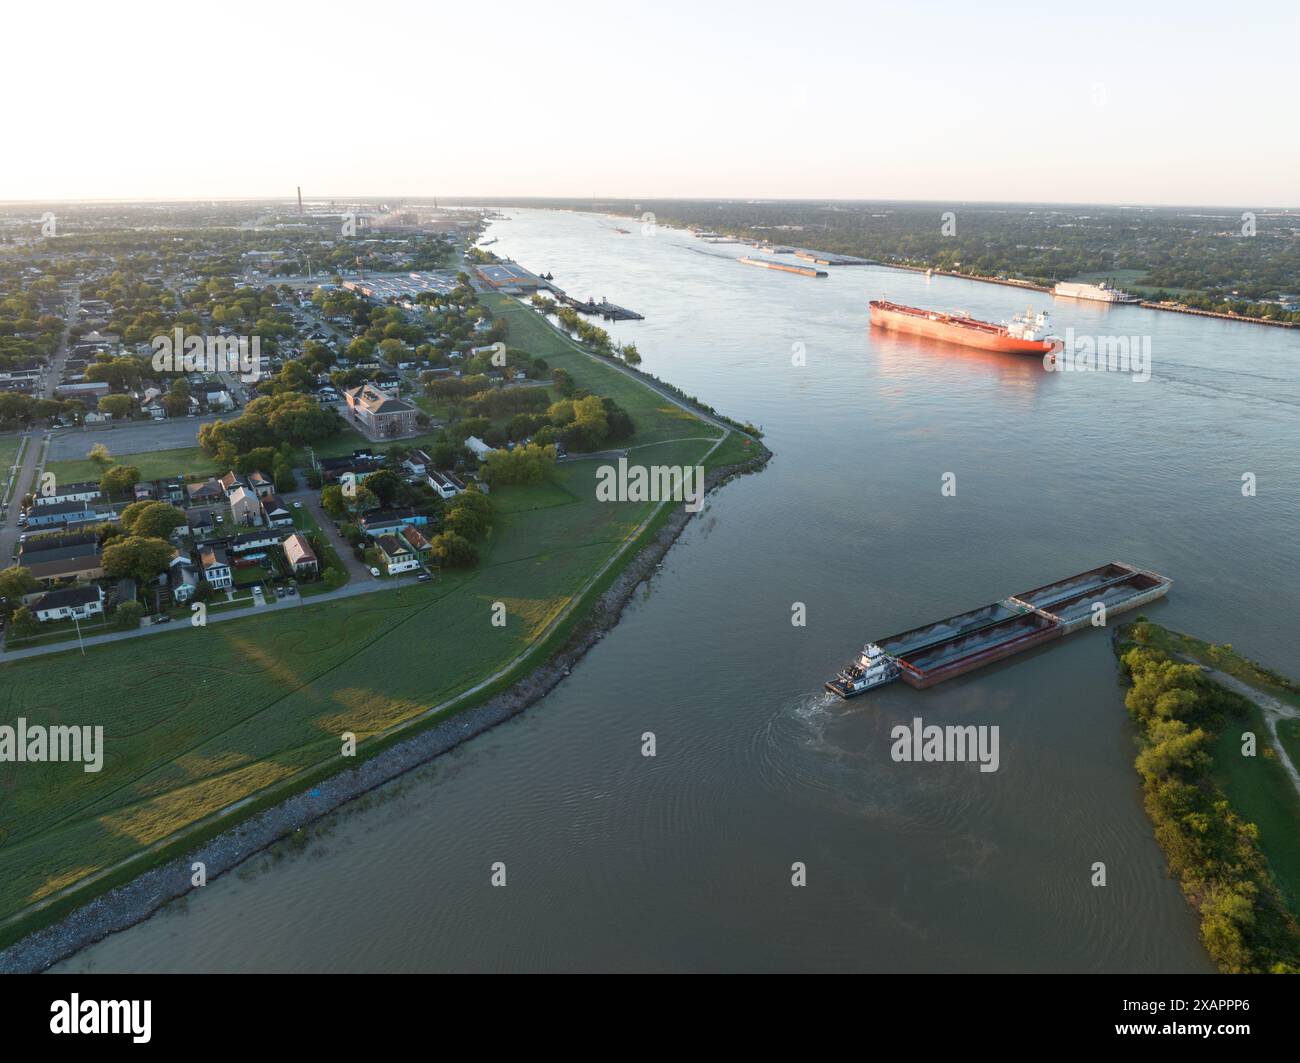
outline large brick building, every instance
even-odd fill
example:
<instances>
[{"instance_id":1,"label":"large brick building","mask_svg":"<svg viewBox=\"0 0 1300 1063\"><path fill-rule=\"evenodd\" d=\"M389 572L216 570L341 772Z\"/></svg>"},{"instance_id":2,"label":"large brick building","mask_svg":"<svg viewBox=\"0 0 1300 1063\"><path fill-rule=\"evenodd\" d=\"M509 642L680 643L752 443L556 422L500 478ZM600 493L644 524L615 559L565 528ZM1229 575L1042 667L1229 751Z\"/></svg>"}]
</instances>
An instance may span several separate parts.
<instances>
[{"instance_id":1,"label":"large brick building","mask_svg":"<svg viewBox=\"0 0 1300 1063\"><path fill-rule=\"evenodd\" d=\"M416 434L418 407L400 398L392 398L383 394L372 385L368 383L345 392L349 418L372 438L395 438Z\"/></svg>"}]
</instances>

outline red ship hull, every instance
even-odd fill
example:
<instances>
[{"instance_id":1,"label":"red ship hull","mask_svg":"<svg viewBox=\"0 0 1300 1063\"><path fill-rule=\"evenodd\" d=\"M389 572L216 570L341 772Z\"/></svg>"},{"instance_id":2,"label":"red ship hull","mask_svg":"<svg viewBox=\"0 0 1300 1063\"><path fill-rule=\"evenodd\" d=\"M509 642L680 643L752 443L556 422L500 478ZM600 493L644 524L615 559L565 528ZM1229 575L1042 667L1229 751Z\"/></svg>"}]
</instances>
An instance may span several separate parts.
<instances>
[{"instance_id":1,"label":"red ship hull","mask_svg":"<svg viewBox=\"0 0 1300 1063\"><path fill-rule=\"evenodd\" d=\"M1052 351L1058 346L1058 341L1021 339L1010 336L1005 326L958 315L947 314L881 301L871 301L870 306L871 322L873 326L996 352L1042 355Z\"/></svg>"}]
</instances>

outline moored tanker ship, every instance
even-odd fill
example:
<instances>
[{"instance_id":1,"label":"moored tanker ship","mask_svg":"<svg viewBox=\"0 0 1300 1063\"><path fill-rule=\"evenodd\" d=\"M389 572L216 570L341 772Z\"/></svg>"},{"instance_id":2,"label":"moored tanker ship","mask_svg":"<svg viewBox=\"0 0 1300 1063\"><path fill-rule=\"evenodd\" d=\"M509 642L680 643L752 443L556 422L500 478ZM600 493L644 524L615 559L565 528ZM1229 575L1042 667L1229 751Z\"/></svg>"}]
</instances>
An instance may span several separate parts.
<instances>
[{"instance_id":1,"label":"moored tanker ship","mask_svg":"<svg viewBox=\"0 0 1300 1063\"><path fill-rule=\"evenodd\" d=\"M1056 337L1047 335L1048 313L1029 310L1005 324L997 324L976 319L963 312L945 313L876 300L869 303L872 325L893 330L997 352L1042 355L1058 349L1062 342Z\"/></svg>"}]
</instances>

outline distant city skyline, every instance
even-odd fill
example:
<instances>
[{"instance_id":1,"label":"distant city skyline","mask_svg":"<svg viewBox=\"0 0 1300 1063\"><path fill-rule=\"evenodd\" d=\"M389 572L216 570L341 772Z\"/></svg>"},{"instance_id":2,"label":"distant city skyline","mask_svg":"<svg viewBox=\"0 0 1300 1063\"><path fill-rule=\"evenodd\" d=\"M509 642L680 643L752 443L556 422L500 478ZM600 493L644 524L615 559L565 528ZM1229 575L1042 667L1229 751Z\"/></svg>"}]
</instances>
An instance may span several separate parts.
<instances>
[{"instance_id":1,"label":"distant city skyline","mask_svg":"<svg viewBox=\"0 0 1300 1063\"><path fill-rule=\"evenodd\" d=\"M1226 23L1220 5L1093 3L1085 9L1017 3L971 6L944 0L916 9L834 3L800 11L765 1L717 13L705 3L546 6L504 2L444 9L394 1L370 16L336 2L286 9L236 2L215 13L151 3L122 8L25 7L5 15L14 48L0 77L14 107L0 201L290 198L300 185L306 197L842 199L1262 208L1294 206L1300 198L1300 139L1286 133L1298 15L1292 3L1249 4Z\"/></svg>"}]
</instances>

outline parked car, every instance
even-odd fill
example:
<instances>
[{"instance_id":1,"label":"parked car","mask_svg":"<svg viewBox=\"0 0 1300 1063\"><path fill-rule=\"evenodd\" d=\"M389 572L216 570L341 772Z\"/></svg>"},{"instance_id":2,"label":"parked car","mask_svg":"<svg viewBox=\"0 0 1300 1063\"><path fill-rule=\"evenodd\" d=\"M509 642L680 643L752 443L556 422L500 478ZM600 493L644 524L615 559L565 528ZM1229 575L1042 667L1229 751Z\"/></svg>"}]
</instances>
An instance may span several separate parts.
<instances>
[{"instance_id":1,"label":"parked car","mask_svg":"<svg viewBox=\"0 0 1300 1063\"><path fill-rule=\"evenodd\" d=\"M286 594L289 596L296 596L297 592L295 586L290 586L286 588Z\"/></svg>"},{"instance_id":2,"label":"parked car","mask_svg":"<svg viewBox=\"0 0 1300 1063\"><path fill-rule=\"evenodd\" d=\"M152 618L152 624L160 624L169 623L172 619L169 615L163 614L158 614Z\"/></svg>"},{"instance_id":3,"label":"parked car","mask_svg":"<svg viewBox=\"0 0 1300 1063\"><path fill-rule=\"evenodd\" d=\"M427 573L421 573L417 578L417 582L427 582L432 580L432 575L426 572Z\"/></svg>"},{"instance_id":4,"label":"parked car","mask_svg":"<svg viewBox=\"0 0 1300 1063\"><path fill-rule=\"evenodd\" d=\"M369 571L372 576L378 578L381 574L377 567L371 567Z\"/></svg>"},{"instance_id":5,"label":"parked car","mask_svg":"<svg viewBox=\"0 0 1300 1063\"><path fill-rule=\"evenodd\" d=\"M301 509L303 504L299 501L293 501L292 505L294 509Z\"/></svg>"}]
</instances>

